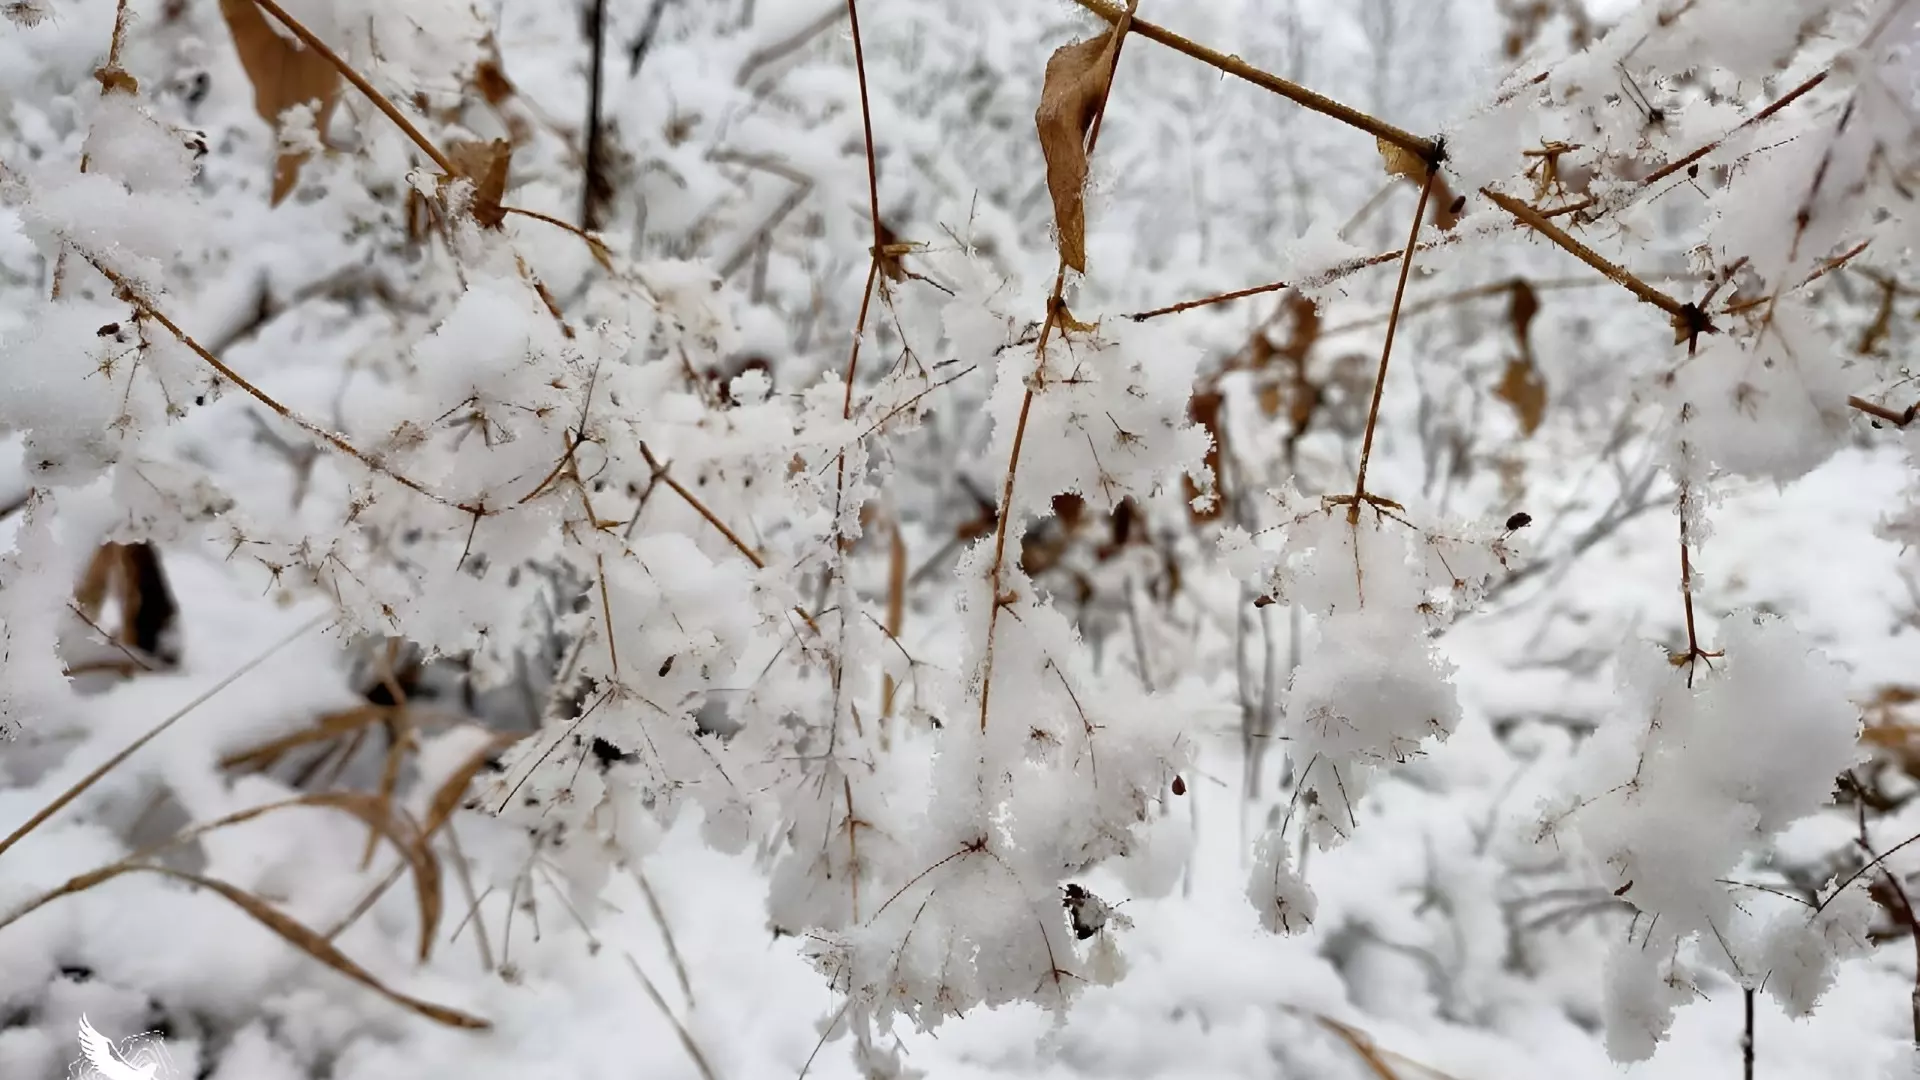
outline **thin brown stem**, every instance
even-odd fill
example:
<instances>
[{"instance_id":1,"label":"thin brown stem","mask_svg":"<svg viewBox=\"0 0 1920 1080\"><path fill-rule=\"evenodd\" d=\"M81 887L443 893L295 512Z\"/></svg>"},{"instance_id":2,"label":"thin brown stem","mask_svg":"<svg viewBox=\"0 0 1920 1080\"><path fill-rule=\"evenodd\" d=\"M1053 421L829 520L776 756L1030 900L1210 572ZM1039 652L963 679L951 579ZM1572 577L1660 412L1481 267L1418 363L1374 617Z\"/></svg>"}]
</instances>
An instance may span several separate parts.
<instances>
[{"instance_id":1,"label":"thin brown stem","mask_svg":"<svg viewBox=\"0 0 1920 1080\"><path fill-rule=\"evenodd\" d=\"M490 512L479 507L456 503L403 474L397 472L337 434L326 429L296 413L249 381L186 333L182 328L148 300L136 286L115 270L90 253L74 248L91 265L112 283L121 297L140 311L143 316L153 319L221 376L285 420L370 469L438 503L477 516L487 516Z\"/></svg>"},{"instance_id":2,"label":"thin brown stem","mask_svg":"<svg viewBox=\"0 0 1920 1080\"><path fill-rule=\"evenodd\" d=\"M734 547L758 569L766 569L765 560L700 499L673 477L655 457L646 445L642 443L640 450L650 469L673 491L712 526Z\"/></svg>"},{"instance_id":3,"label":"thin brown stem","mask_svg":"<svg viewBox=\"0 0 1920 1080\"><path fill-rule=\"evenodd\" d=\"M1656 170L1640 181L1641 186L1651 185L1695 163L1723 144L1726 139L1751 126L1763 122L1821 84L1828 78L1830 71L1822 71L1799 85L1731 130L1727 134Z\"/></svg>"},{"instance_id":4,"label":"thin brown stem","mask_svg":"<svg viewBox=\"0 0 1920 1080\"><path fill-rule=\"evenodd\" d=\"M642 443L639 449L653 475L675 492L683 501L714 528L757 569L765 570L766 566L764 558L748 544L712 510L707 505L669 473L666 466L657 459L646 444ZM814 617L802 607L796 605L791 610L817 635L819 629Z\"/></svg>"},{"instance_id":5,"label":"thin brown stem","mask_svg":"<svg viewBox=\"0 0 1920 1080\"><path fill-rule=\"evenodd\" d=\"M1229 302L1244 298L1282 290L1292 287L1290 282L1277 281L1266 284L1195 299L1156 309L1131 314L1126 317L1133 321L1138 322L1162 316L1179 313L1196 308ZM1400 253L1395 251L1394 257L1398 257Z\"/></svg>"},{"instance_id":6,"label":"thin brown stem","mask_svg":"<svg viewBox=\"0 0 1920 1080\"><path fill-rule=\"evenodd\" d=\"M1422 187L1402 260L1391 307L1364 435L1353 500L1348 509L1349 524L1357 524L1361 505L1367 494L1365 484L1389 367L1391 353L1397 330L1416 245L1437 172L1431 168Z\"/></svg>"},{"instance_id":7,"label":"thin brown stem","mask_svg":"<svg viewBox=\"0 0 1920 1080\"><path fill-rule=\"evenodd\" d=\"M1690 495L1688 485L1682 481L1678 496L1681 579L1687 645L1686 654L1676 658L1676 663L1684 663L1687 668L1687 686L1693 687L1697 662L1709 661L1724 654L1706 651L1699 644L1696 621L1690 547L1691 541L1687 503Z\"/></svg>"},{"instance_id":8,"label":"thin brown stem","mask_svg":"<svg viewBox=\"0 0 1920 1080\"><path fill-rule=\"evenodd\" d=\"M1695 305L1682 302L1655 288L1633 273L1605 258L1555 225L1539 211L1526 203L1488 188L1482 188L1481 193L1517 219L1628 290L1643 301L1661 309L1670 315L1678 328L1702 331L1710 329L1703 315Z\"/></svg>"},{"instance_id":9,"label":"thin brown stem","mask_svg":"<svg viewBox=\"0 0 1920 1080\"><path fill-rule=\"evenodd\" d=\"M1907 925L1916 956L1916 964L1920 965L1920 916L1916 916L1912 899L1900 875L1885 865L1879 865L1881 874L1898 906L1901 919ZM1854 774L1850 772L1842 776L1843 783L1852 789L1856 805L1858 825L1857 844L1869 859L1867 866L1875 865L1877 861L1869 836L1866 818L1867 803L1865 791ZM1910 1010L1914 1047L1920 1047L1920 966L1916 966L1915 984L1910 994Z\"/></svg>"},{"instance_id":10,"label":"thin brown stem","mask_svg":"<svg viewBox=\"0 0 1920 1080\"><path fill-rule=\"evenodd\" d=\"M107 59L100 70L101 96L117 92L127 92L132 80L118 77L124 73L119 61L125 40L129 11L129 0L118 0ZM68 252L63 248L56 257L51 288L51 299L58 300L62 297ZM77 170L82 174L90 173L91 152L84 149Z\"/></svg>"},{"instance_id":11,"label":"thin brown stem","mask_svg":"<svg viewBox=\"0 0 1920 1080\"><path fill-rule=\"evenodd\" d=\"M1864 252L1872 244L1871 239L1861 241L1846 251L1824 262L1796 286L1804 287L1839 269L1847 266L1855 258ZM1778 290L1773 294L1737 301L1730 301L1724 310L1724 314L1736 314L1774 303L1778 297Z\"/></svg>"},{"instance_id":12,"label":"thin brown stem","mask_svg":"<svg viewBox=\"0 0 1920 1080\"><path fill-rule=\"evenodd\" d=\"M869 195L869 205L873 241L870 253L870 261L849 358L844 376L843 419L850 417L857 365L885 243L878 194L876 151L871 114L869 90L856 0L846 0L851 32L860 98ZM840 466L844 472L844 454Z\"/></svg>"},{"instance_id":13,"label":"thin brown stem","mask_svg":"<svg viewBox=\"0 0 1920 1080\"><path fill-rule=\"evenodd\" d=\"M985 732L989 712L998 617L1004 602L1000 586L1011 519L1016 479L1035 393L1031 381L1025 390L1014 431L997 514L993 560L987 576L993 593L983 654L983 671L979 720L980 729ZM1140 0L1128 0L1128 6L1108 21L1114 22L1105 84L1087 136L1087 156L1090 160L1103 126L1104 116L1127 33L1135 26L1134 15ZM1036 347L1036 372L1043 368L1051 332L1065 310L1063 294L1067 264L1063 257L1059 263Z\"/></svg>"},{"instance_id":14,"label":"thin brown stem","mask_svg":"<svg viewBox=\"0 0 1920 1080\"><path fill-rule=\"evenodd\" d=\"M1904 428L1912 424L1920 413L1920 401L1908 406L1905 410L1897 411L1857 396L1849 396L1848 401L1849 406L1898 428Z\"/></svg>"},{"instance_id":15,"label":"thin brown stem","mask_svg":"<svg viewBox=\"0 0 1920 1080\"><path fill-rule=\"evenodd\" d=\"M1348 260L1309 278L1295 282L1279 281L1230 292L1216 294L1156 309L1129 314L1126 318L1137 322L1294 287L1320 287L1364 269L1380 266L1402 260L1407 252L1397 247L1390 251ZM1456 232L1437 239L1416 244L1416 252L1431 250L1459 242L1465 234Z\"/></svg>"},{"instance_id":16,"label":"thin brown stem","mask_svg":"<svg viewBox=\"0 0 1920 1080\"><path fill-rule=\"evenodd\" d=\"M1074 0L1077 4L1110 23L1142 36L1290 100L1306 108L1373 135L1378 139L1398 147L1434 166L1444 159L1443 149L1436 140L1419 137L1393 125L1292 82L1253 67L1237 57L1224 54L1183 37L1155 24L1130 18L1130 10L1104 0Z\"/></svg>"}]
</instances>

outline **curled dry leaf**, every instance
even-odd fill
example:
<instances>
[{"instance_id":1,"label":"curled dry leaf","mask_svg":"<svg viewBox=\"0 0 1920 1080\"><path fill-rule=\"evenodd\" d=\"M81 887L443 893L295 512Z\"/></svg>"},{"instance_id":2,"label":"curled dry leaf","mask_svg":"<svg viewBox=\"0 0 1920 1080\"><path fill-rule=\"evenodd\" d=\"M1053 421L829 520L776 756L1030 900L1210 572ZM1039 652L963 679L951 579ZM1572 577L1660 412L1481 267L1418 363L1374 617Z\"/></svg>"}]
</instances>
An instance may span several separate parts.
<instances>
[{"instance_id":1,"label":"curled dry leaf","mask_svg":"<svg viewBox=\"0 0 1920 1080\"><path fill-rule=\"evenodd\" d=\"M1420 156L1405 148L1384 138L1377 138L1377 147L1388 175L1404 178L1419 184L1425 184L1429 166Z\"/></svg>"},{"instance_id":2,"label":"curled dry leaf","mask_svg":"<svg viewBox=\"0 0 1920 1080\"><path fill-rule=\"evenodd\" d=\"M1513 408L1519 420L1523 435L1530 436L1536 431L1542 421L1547 402L1546 388L1532 362L1524 358L1516 358L1510 361L1494 391L1496 396L1505 401Z\"/></svg>"},{"instance_id":3,"label":"curled dry leaf","mask_svg":"<svg viewBox=\"0 0 1920 1080\"><path fill-rule=\"evenodd\" d=\"M1084 190L1088 172L1085 137L1105 98L1112 74L1112 63L1108 51L1114 36L1111 32L1060 48L1049 58L1035 121L1045 161L1047 183L1054 205L1061 261L1077 271L1086 271L1084 203Z\"/></svg>"},{"instance_id":4,"label":"curled dry leaf","mask_svg":"<svg viewBox=\"0 0 1920 1080\"><path fill-rule=\"evenodd\" d=\"M254 87L256 110L263 120L277 127L286 108L313 103L315 129L323 132L340 95L342 76L329 60L298 42L277 32L253 0L221 0L220 6L231 33L241 63ZM282 151L276 159L271 201L276 206L293 190L307 153Z\"/></svg>"},{"instance_id":5,"label":"curled dry leaf","mask_svg":"<svg viewBox=\"0 0 1920 1080\"><path fill-rule=\"evenodd\" d=\"M468 180L473 184L473 192L467 208L477 223L489 229L499 229L506 215L502 205L505 193L511 156L511 145L507 140L497 139L492 141L460 140L448 144L447 155L454 166L458 177Z\"/></svg>"},{"instance_id":6,"label":"curled dry leaf","mask_svg":"<svg viewBox=\"0 0 1920 1080\"><path fill-rule=\"evenodd\" d=\"M1509 363L1495 389L1496 395L1513 407L1520 421L1523 434L1530 437L1541 423L1547 402L1546 388L1535 363L1530 334L1531 324L1538 313L1540 305L1537 293L1524 278L1515 278L1511 284L1509 321L1520 355Z\"/></svg>"},{"instance_id":7,"label":"curled dry leaf","mask_svg":"<svg viewBox=\"0 0 1920 1080\"><path fill-rule=\"evenodd\" d=\"M75 591L75 604L88 621L98 620L110 595L116 602L119 625L110 631L113 641L136 650L147 657L164 659L166 640L177 615L177 606L156 549L147 543L123 544L109 542L98 547Z\"/></svg>"}]
</instances>

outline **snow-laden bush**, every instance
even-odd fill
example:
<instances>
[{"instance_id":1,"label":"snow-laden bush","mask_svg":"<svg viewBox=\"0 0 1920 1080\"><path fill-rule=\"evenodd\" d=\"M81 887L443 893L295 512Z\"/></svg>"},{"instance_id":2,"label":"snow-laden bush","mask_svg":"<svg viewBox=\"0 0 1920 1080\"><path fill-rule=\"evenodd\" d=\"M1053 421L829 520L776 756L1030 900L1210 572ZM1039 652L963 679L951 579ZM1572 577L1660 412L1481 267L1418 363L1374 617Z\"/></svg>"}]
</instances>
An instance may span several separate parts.
<instances>
[{"instance_id":1,"label":"snow-laden bush","mask_svg":"<svg viewBox=\"0 0 1920 1080\"><path fill-rule=\"evenodd\" d=\"M1262 739L1284 746L1286 786L1247 849L1246 896L1267 931L1376 933L1307 854L1361 844L1405 769L1486 717L1448 635L1594 542L1534 546L1519 492L1643 447L1638 493L1673 488L1679 645L1620 647L1597 729L1556 764L1557 794L1532 808L1536 846L1477 839L1449 918L1491 941L1494 865L1572 856L1603 907L1631 913L1595 985L1614 1056L1647 1058L1710 969L1803 1015L1872 939L1873 879L1901 882L1868 837L1805 896L1747 879L1864 758L1848 675L1778 614L1712 620L1695 610L1719 499L1748 479L1793 484L1835 459L1867 419L1907 427L1913 411L1874 400L1891 373L1826 286L1852 272L1890 282L1868 340L1908 340L1889 320L1911 243L1917 11L1903 0L1651 0L1563 56L1526 52L1506 82L1432 136L1398 127L1383 72L1367 111L1348 107L1103 0L1070 22L1012 6L979 20L935 6L590 4L591 89L541 40L547 14L440 3L83 4L8 4L0 172L0 427L18 453L22 493L0 568L0 724L10 732L93 731L69 758L10 769L0 867L11 927L59 896L149 872L218 894L328 967L449 1026L485 1020L366 970L311 928L354 898L289 890L285 859L222 839L252 822L326 809L391 842L418 897L419 962L431 959L443 908L442 858L508 919L546 888L598 949L616 871L636 871L685 814L708 846L764 867L767 914L839 995L820 1037L848 1031L869 1075L903 1074L888 1035L1013 1002L1053 1009L1126 975L1128 918L1084 882L1117 874L1139 899L1173 890L1192 838L1165 825L1215 761L1201 717L1237 705L1247 799L1267 798ZM89 769L133 728L91 727L75 658L105 607L71 599L116 544L212 555L230 579L301 605L370 658L369 697L222 728L209 759ZM1166 178L1186 162L1309 137L1204 102L1223 72L1345 125L1312 135L1382 194L1343 229L1330 220L1366 199L1296 192L1297 238L1254 241L1259 165L1190 188L1197 235L1162 241ZM9 878L64 791L86 812L156 798L187 823L156 849L136 822L88 842L95 866ZM1453 340L1410 327L1419 290L1474 268L1503 270L1509 322ZM1617 291L1582 327L1537 322L1543 265ZM436 734L401 669L459 674L455 727ZM1318 345L1348 304L1374 311L1372 344L1337 356ZM328 779L271 771L293 747L345 746ZM1249 338L1220 305L1270 293L1288 298ZM335 788L376 721L388 745L351 795ZM1362 22L1385 58L1401 16L1376 3ZM1412 201L1376 255L1363 218ZM115 603L129 626L157 594L129 586ZM1274 613L1286 613L1290 672L1275 665ZM592 117L585 130L548 114L555 99ZM906 548L943 553L909 574Z\"/></svg>"}]
</instances>

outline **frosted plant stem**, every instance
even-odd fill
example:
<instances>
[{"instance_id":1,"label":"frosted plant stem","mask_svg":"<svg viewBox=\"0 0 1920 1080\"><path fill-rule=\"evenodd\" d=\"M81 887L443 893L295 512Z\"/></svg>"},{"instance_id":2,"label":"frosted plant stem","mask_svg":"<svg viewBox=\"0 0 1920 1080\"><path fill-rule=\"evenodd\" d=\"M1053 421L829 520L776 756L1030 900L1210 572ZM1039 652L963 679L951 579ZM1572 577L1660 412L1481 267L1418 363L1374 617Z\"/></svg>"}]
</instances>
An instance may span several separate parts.
<instances>
[{"instance_id":1,"label":"frosted plant stem","mask_svg":"<svg viewBox=\"0 0 1920 1080\"><path fill-rule=\"evenodd\" d=\"M1000 610L1003 605L1000 584L1010 520L1013 515L1013 497L1022 448L1035 393L1031 381L1024 393L1013 437L997 515L994 553L988 579L993 592L984 650L979 723L981 732L986 730L991 692L996 629ZM1098 141L1121 52L1139 0L1129 0L1127 8L1115 19L1106 86L1094 114L1086 143L1089 160ZM1065 310L1063 295L1067 265L1064 257L1059 263L1036 347L1036 378L1044 369L1046 350L1052 331Z\"/></svg>"},{"instance_id":2,"label":"frosted plant stem","mask_svg":"<svg viewBox=\"0 0 1920 1080\"><path fill-rule=\"evenodd\" d=\"M1361 505L1367 494L1365 484L1393 345L1418 237L1437 171L1429 168L1427 178L1422 187L1402 260L1371 400L1358 469L1355 490L1348 512L1348 523L1357 524Z\"/></svg>"}]
</instances>

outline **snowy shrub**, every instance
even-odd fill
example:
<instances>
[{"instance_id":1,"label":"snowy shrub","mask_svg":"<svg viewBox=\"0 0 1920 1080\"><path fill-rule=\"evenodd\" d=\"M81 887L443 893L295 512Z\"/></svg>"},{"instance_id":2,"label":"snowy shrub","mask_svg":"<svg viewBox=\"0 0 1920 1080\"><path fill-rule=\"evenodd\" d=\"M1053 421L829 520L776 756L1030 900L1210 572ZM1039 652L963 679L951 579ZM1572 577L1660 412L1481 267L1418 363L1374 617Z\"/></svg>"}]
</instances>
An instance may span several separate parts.
<instances>
[{"instance_id":1,"label":"snowy shrub","mask_svg":"<svg viewBox=\"0 0 1920 1080\"><path fill-rule=\"evenodd\" d=\"M522 1004L545 992L592 993L611 944L676 1036L670 1069L748 1073L667 937L688 1019L678 1017L634 954L631 929L685 842L754 867L748 937L766 927L836 995L814 1031L751 1060L801 1072L838 1036L863 1076L917 1076L899 1041L982 1009L1037 1005L1063 1030L1091 986L1138 1003L1141 966L1179 958L1172 893L1244 881L1243 930L1298 936L1337 992L1294 981L1260 1001L1384 1075L1381 1053L1331 1011L1404 999L1456 1028L1597 1022L1614 1060L1651 1058L1688 1002L1737 985L1750 1076L1759 992L1801 1019L1889 934L1920 934L1905 888L1909 796L1868 777L1895 760L1862 722L1860 656L1901 664L1867 615L1780 610L1764 587L1703 572L1747 554L1737 500L1834 491L1833 472L1913 425L1909 321L1920 11L1903 0L1647 0L1602 25L1579 4L1363 3L1351 17L1277 3L1020 5L592 1L583 38L541 4L59 1L0 7L0 432L6 451L0 598L0 897L1 1001L34 1019L0 1028L0 1063L47 1058L6 1035L68 1008L49 988L73 955L108 964L100 911L223 903L236 921L182 932L235 967L222 988L131 969L110 980L205 1019L189 1059L266 1075L400 1076L376 1007L532 1045ZM1592 560L1649 508L1671 506L1653 600L1626 584L1643 566ZM1491 88L1434 44L1500 12L1507 77ZM1908 502L1841 499L1896 545L1920 534ZM1290 1074L1321 1075L1305 1043L1273 1052ZM1184 977L1173 1011L1221 1007ZM1229 836L1231 875L1197 872ZM1365 48L1373 75L1327 58ZM448 957L469 922L479 957Z\"/></svg>"}]
</instances>

